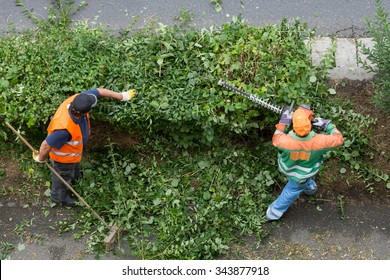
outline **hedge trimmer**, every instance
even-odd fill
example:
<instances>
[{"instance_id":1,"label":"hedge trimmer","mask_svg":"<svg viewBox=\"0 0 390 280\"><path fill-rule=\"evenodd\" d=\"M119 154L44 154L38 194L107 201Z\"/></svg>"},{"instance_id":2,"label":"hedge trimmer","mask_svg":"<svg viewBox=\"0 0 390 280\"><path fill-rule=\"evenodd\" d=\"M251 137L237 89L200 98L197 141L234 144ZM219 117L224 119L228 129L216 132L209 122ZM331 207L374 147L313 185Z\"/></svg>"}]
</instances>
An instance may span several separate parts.
<instances>
[{"instance_id":1,"label":"hedge trimmer","mask_svg":"<svg viewBox=\"0 0 390 280\"><path fill-rule=\"evenodd\" d=\"M231 91L238 93L243 96L259 105L277 113L280 115L287 111L292 113L294 111L293 106L294 108L295 101L293 100L290 105L285 105L283 108L271 103L268 101L260 98L252 94L246 92L234 86L232 86L225 82L219 80L217 84ZM298 106L304 110L307 110L309 120L312 122L313 127L317 129L324 130L326 126L330 123L330 120L326 120L321 118L316 118L314 119L313 115L315 114L311 111L310 106L303 104Z\"/></svg>"},{"instance_id":2,"label":"hedge trimmer","mask_svg":"<svg viewBox=\"0 0 390 280\"><path fill-rule=\"evenodd\" d=\"M234 86L229 85L228 83L224 82L220 79L217 84L231 91L238 93L243 96L259 105L277 113L281 116L284 111L288 110L292 111L295 101L291 102L290 106L286 106L282 108L265 100L258 97L252 94L246 92Z\"/></svg>"}]
</instances>

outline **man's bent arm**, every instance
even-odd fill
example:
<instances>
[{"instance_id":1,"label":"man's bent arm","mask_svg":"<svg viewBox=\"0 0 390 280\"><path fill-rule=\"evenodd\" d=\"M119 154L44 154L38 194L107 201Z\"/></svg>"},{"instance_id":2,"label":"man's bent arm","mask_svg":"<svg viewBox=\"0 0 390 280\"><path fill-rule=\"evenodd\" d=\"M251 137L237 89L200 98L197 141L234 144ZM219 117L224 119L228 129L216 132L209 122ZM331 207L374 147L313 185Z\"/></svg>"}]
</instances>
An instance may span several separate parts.
<instances>
[{"instance_id":1,"label":"man's bent arm","mask_svg":"<svg viewBox=\"0 0 390 280\"><path fill-rule=\"evenodd\" d=\"M47 142L45 139L41 144L39 151L39 160L42 161L46 160L46 159L48 156L52 148Z\"/></svg>"}]
</instances>

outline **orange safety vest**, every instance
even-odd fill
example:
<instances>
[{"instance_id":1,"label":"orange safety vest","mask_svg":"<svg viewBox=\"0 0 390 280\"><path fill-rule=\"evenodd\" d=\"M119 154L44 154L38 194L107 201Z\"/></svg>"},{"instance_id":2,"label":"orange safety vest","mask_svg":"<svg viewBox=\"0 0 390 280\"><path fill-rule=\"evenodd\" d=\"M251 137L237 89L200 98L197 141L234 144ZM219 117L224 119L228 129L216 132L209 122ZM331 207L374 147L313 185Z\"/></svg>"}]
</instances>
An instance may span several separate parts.
<instances>
[{"instance_id":1,"label":"orange safety vest","mask_svg":"<svg viewBox=\"0 0 390 280\"><path fill-rule=\"evenodd\" d=\"M66 129L71 135L71 140L66 143L59 149L52 147L49 155L51 159L57 162L64 163L76 163L81 161L83 149L83 141L82 134L80 126L73 121L68 110L70 105L73 100L77 95L77 93L67 99L60 105L52 119L47 129L49 135L56 130ZM89 114L86 114L88 124L89 129L90 127Z\"/></svg>"}]
</instances>

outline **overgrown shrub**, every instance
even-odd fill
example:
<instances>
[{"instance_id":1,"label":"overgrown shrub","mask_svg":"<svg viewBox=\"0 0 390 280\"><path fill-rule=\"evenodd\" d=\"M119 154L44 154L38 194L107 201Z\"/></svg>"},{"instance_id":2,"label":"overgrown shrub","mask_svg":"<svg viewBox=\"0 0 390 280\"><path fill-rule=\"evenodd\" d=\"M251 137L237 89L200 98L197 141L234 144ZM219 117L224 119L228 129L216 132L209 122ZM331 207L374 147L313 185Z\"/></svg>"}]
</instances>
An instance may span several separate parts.
<instances>
[{"instance_id":1,"label":"overgrown shrub","mask_svg":"<svg viewBox=\"0 0 390 280\"><path fill-rule=\"evenodd\" d=\"M10 35L2 38L0 80L2 112L14 123L44 127L58 105L68 95L94 87L105 87L118 91L134 87L140 93L134 101L125 105L103 99L93 113L94 117L125 128L138 130L142 133L158 134L162 133L174 139L177 144L186 147L198 143L216 143L220 136L231 133L242 134L252 134L276 121L277 116L253 103L218 87L216 82L220 79L228 80L248 91L281 105L292 102L313 102L327 89L321 76L316 77L316 69L311 65L310 52L303 40L311 33L299 21L290 24L285 20L278 26L252 27L238 20L224 25L220 28L214 27L208 30L183 29L161 25L152 32L143 30L124 37L113 36L99 27L91 28L81 22L72 27L42 23L36 31Z\"/></svg>"},{"instance_id":2,"label":"overgrown shrub","mask_svg":"<svg viewBox=\"0 0 390 280\"><path fill-rule=\"evenodd\" d=\"M363 45L363 53L367 55L369 60L374 65L363 64L365 68L377 74L376 75L374 85L377 91L374 100L377 106L385 111L390 112L390 29L389 14L382 5L382 0L376 0L377 10L373 18L365 18L370 32L370 36L372 36L375 43L374 47L370 49Z\"/></svg>"}]
</instances>

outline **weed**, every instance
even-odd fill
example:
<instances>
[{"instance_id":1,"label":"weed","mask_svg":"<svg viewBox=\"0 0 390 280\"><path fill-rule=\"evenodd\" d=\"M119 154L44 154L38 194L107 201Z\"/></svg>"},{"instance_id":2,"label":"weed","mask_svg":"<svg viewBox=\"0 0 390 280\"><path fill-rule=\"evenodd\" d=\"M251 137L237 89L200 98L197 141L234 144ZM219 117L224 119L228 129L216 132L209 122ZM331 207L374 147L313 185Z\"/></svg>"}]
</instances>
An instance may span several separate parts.
<instances>
[{"instance_id":1,"label":"weed","mask_svg":"<svg viewBox=\"0 0 390 280\"><path fill-rule=\"evenodd\" d=\"M10 253L15 249L15 246L13 244L2 241L0 241L0 260L4 260L8 258Z\"/></svg>"},{"instance_id":2,"label":"weed","mask_svg":"<svg viewBox=\"0 0 390 280\"><path fill-rule=\"evenodd\" d=\"M176 19L174 20L180 21L180 25L181 27L185 27L189 25L189 23L193 21L195 15L194 14L194 13L189 10L184 8L180 10L180 15L173 18Z\"/></svg>"},{"instance_id":3,"label":"weed","mask_svg":"<svg viewBox=\"0 0 390 280\"><path fill-rule=\"evenodd\" d=\"M368 59L372 64L369 64L367 61L363 63L360 61L366 69L377 74L376 75L374 85L377 90L374 100L376 104L379 108L388 112L390 111L390 67L388 62L388 58L390 55L390 47L389 43L390 39L390 35L389 14L382 5L382 0L375 0L377 8L377 10L373 18L366 18L366 23L375 43L374 47L371 49L363 45L363 54L367 55Z\"/></svg>"},{"instance_id":4,"label":"weed","mask_svg":"<svg viewBox=\"0 0 390 280\"><path fill-rule=\"evenodd\" d=\"M342 195L338 195L337 200L338 198L338 204L340 212L341 217L342 221L343 219L344 221L349 219L350 218L346 215L345 210L345 205L344 196Z\"/></svg>"},{"instance_id":5,"label":"weed","mask_svg":"<svg viewBox=\"0 0 390 280\"><path fill-rule=\"evenodd\" d=\"M18 234L22 234L28 227L31 227L35 218L33 218L29 221L25 221L15 226L14 230L13 231Z\"/></svg>"},{"instance_id":6,"label":"weed","mask_svg":"<svg viewBox=\"0 0 390 280\"><path fill-rule=\"evenodd\" d=\"M214 5L214 7L215 11L220 12L222 9L222 0L210 0L210 3Z\"/></svg>"},{"instance_id":7,"label":"weed","mask_svg":"<svg viewBox=\"0 0 390 280\"><path fill-rule=\"evenodd\" d=\"M50 1L52 5L48 8L48 15L47 19L45 18L40 19L37 15L34 14L33 9L28 8L22 0L15 0L15 4L23 9L22 12L26 18L30 19L34 24L41 25L45 26L47 23L52 24L57 24L57 26L65 27L65 28L69 27L72 22L72 16L84 8L88 5L86 1L82 1L75 7L75 0L52 0Z\"/></svg>"}]
</instances>

